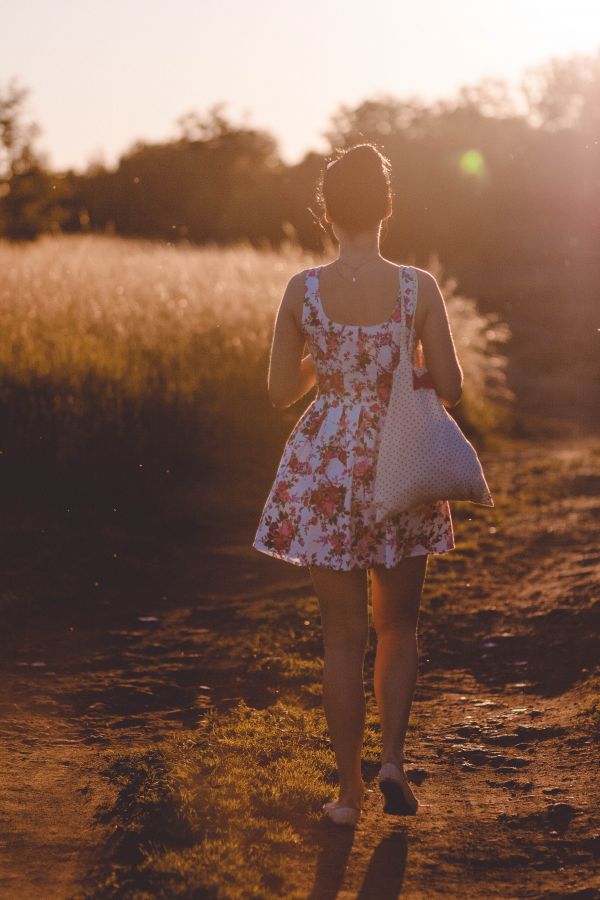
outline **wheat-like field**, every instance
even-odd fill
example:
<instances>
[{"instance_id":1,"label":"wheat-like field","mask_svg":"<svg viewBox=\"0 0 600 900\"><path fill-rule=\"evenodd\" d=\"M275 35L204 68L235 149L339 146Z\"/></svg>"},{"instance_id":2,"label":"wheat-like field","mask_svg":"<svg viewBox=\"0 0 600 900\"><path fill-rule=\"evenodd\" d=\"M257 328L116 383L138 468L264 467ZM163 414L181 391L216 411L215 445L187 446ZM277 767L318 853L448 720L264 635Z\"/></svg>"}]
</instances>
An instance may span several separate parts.
<instances>
[{"instance_id":1,"label":"wheat-like field","mask_svg":"<svg viewBox=\"0 0 600 900\"><path fill-rule=\"evenodd\" d=\"M282 416L270 406L266 393L267 364L275 313L287 281L294 272L322 261L289 244L282 253L241 244L231 247L176 245L104 235L45 236L33 244L0 243L0 265L3 275L0 291L0 362L2 369L3 452L21 460L44 447L45 458L69 464L101 447L98 459L106 459L107 450L118 440L121 456L152 454L167 444L169 456L188 453L190 439L215 447L229 435L260 443ZM509 336L507 325L478 313L474 300L454 295L454 282L445 280L436 259L429 267L443 286L458 354L465 373L465 391L458 409L463 424L473 424L482 434L496 427L507 409L496 401L511 399L506 387L504 345ZM286 428L301 413L296 409L284 413ZM192 449L196 462L202 462L202 446Z\"/></svg>"}]
</instances>

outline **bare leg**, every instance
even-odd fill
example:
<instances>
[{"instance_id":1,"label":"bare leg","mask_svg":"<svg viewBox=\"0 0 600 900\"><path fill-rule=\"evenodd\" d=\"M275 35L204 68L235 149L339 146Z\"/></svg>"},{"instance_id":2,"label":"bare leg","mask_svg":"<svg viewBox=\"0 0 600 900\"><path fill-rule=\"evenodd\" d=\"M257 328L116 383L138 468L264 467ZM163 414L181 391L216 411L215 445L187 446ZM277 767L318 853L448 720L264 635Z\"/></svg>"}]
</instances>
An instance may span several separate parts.
<instances>
[{"instance_id":1,"label":"bare leg","mask_svg":"<svg viewBox=\"0 0 600 900\"><path fill-rule=\"evenodd\" d=\"M405 739L417 676L418 656L417 626L423 586L426 574L428 555L424 555L405 558L395 568L387 569L381 565L372 568L372 597L374 626L377 634L377 645L374 674L374 690L379 709L382 732L382 762L394 762L403 773ZM405 791L414 797L406 781Z\"/></svg>"},{"instance_id":2,"label":"bare leg","mask_svg":"<svg viewBox=\"0 0 600 900\"><path fill-rule=\"evenodd\" d=\"M362 807L364 788L361 769L361 758L366 709L363 676L364 657L368 639L367 570L337 571L319 566L311 566L310 573L320 605L324 646L323 705L339 771L339 805Z\"/></svg>"}]
</instances>

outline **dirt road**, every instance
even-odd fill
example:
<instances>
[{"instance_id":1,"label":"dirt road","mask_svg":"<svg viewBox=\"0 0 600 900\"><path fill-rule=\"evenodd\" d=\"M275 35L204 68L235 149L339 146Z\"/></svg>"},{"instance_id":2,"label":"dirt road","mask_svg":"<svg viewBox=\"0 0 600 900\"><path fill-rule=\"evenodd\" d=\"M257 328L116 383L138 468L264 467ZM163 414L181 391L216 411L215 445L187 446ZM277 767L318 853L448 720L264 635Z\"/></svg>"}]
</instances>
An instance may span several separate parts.
<instances>
[{"instance_id":1,"label":"dirt road","mask_svg":"<svg viewBox=\"0 0 600 900\"><path fill-rule=\"evenodd\" d=\"M372 789L355 835L323 829L319 853L308 876L307 897L600 897L600 844L598 722L589 710L599 688L600 440L526 442L483 460L498 509L485 511L467 504L452 507L458 550L430 563L420 622L420 673L413 711L418 737L407 748L410 774L422 807L415 819L395 819L382 814L380 793ZM165 734L195 726L207 706L225 704L239 696L264 703L274 685L256 681L237 660L224 659L218 670L205 664L205 652L228 622L242 621L254 602L275 594L289 604L311 591L306 570L259 557L250 547L251 522L228 542L200 550L196 539L179 546L167 595L132 589L128 595L107 591L93 607L60 609L22 622L15 616L2 636L0 870L0 895L12 898L71 898L93 891L93 874L99 863L109 863L114 841L110 810L118 792L105 776L107 751L160 741Z\"/></svg>"}]
</instances>

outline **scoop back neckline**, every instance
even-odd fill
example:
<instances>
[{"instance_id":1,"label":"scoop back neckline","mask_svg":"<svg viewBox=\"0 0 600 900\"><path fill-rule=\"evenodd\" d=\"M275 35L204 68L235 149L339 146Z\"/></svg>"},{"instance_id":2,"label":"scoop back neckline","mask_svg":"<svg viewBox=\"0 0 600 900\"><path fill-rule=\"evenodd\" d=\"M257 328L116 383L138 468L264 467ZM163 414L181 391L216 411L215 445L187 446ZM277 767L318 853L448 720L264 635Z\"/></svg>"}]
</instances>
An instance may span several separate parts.
<instances>
[{"instance_id":1,"label":"scoop back neckline","mask_svg":"<svg viewBox=\"0 0 600 900\"><path fill-rule=\"evenodd\" d=\"M401 271L403 267L399 266L398 292L392 313L388 319L382 322L371 325L361 325L346 323L341 323L329 318L325 311L321 297L320 286L320 273L325 264L323 264L315 268L316 278L316 294L319 307L322 315L329 325L344 329L375 330L390 326L395 321L396 311L399 303L402 299Z\"/></svg>"}]
</instances>

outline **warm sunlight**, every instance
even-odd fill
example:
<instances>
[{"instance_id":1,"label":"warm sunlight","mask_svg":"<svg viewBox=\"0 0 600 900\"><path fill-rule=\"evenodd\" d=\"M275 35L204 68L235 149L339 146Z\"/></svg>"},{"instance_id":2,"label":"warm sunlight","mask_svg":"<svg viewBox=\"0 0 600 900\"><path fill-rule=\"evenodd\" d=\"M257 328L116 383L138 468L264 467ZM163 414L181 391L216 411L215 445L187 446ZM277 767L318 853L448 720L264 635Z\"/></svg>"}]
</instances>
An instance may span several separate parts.
<instances>
[{"instance_id":1,"label":"warm sunlight","mask_svg":"<svg viewBox=\"0 0 600 900\"><path fill-rule=\"evenodd\" d=\"M528 67L541 64L552 56L600 49L600 4L594 0L549 3L542 0L506 0L501 5L483 0L427 0L410 4L379 0L367 4L358 0L261 0L257 3L179 0L175 15L159 0L132 0L104 6L85 0L79 3L32 1L13 6L3 22L4 47L0 64L0 80L17 73L32 90L31 110L43 129L43 142L54 166L82 166L91 159L113 162L135 139L162 140L176 131L176 118L189 111L223 101L232 116L273 132L287 161L298 160L309 148L324 149L323 130L340 103L353 104L378 93L421 97L426 101L453 96L460 87L490 76L514 84ZM60 40L47 41L58 17L61 23Z\"/></svg>"},{"instance_id":2,"label":"warm sunlight","mask_svg":"<svg viewBox=\"0 0 600 900\"><path fill-rule=\"evenodd\" d=\"M3 45L0 61L0 790L0 898L242 900L600 898L600 678L599 555L600 477L600 0L175 0L0 1Z\"/></svg>"},{"instance_id":3,"label":"warm sunlight","mask_svg":"<svg viewBox=\"0 0 600 900\"><path fill-rule=\"evenodd\" d=\"M600 46L600 4L595 0L511 0L506 0L500 5L491 4L485 0L468 0L464 7L460 3L455 7L458 19L460 8L471 26L476 26L492 45L503 46L513 58L511 64L529 57L532 62L538 58L550 54L562 55L577 52L591 52Z\"/></svg>"}]
</instances>

